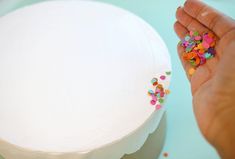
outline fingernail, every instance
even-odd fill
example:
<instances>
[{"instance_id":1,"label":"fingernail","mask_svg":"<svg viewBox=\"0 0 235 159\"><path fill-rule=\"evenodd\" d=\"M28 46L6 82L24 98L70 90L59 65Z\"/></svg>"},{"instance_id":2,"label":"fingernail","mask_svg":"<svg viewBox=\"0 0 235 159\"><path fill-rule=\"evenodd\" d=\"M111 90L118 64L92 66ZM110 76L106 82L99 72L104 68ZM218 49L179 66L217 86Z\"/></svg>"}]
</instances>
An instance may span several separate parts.
<instances>
[{"instance_id":1,"label":"fingernail","mask_svg":"<svg viewBox=\"0 0 235 159\"><path fill-rule=\"evenodd\" d=\"M177 10L181 8L181 7L180 5L177 9Z\"/></svg>"},{"instance_id":2,"label":"fingernail","mask_svg":"<svg viewBox=\"0 0 235 159\"><path fill-rule=\"evenodd\" d=\"M187 4L188 0L186 0L184 4L184 6Z\"/></svg>"}]
</instances>

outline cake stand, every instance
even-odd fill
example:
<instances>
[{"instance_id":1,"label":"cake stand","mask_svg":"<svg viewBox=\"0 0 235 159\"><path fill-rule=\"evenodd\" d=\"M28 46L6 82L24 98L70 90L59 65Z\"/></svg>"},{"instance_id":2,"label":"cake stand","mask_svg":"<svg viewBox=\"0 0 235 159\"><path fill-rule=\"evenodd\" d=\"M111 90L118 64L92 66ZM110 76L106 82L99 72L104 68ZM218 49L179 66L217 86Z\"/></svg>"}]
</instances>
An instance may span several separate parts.
<instances>
[{"instance_id":1,"label":"cake stand","mask_svg":"<svg viewBox=\"0 0 235 159\"><path fill-rule=\"evenodd\" d=\"M109 159L155 159L160 153L165 138L165 112L164 107L158 110L150 104L151 98L147 95L148 89L154 89L150 81L154 77L158 77L167 71L171 71L171 63L167 48L158 33L148 24L140 18L129 12L111 5L92 1L61 1L44 2L21 8L4 16L0 17L0 136L0 159ZM170 76L167 76L166 80L161 81L165 89L169 88Z\"/></svg>"}]
</instances>

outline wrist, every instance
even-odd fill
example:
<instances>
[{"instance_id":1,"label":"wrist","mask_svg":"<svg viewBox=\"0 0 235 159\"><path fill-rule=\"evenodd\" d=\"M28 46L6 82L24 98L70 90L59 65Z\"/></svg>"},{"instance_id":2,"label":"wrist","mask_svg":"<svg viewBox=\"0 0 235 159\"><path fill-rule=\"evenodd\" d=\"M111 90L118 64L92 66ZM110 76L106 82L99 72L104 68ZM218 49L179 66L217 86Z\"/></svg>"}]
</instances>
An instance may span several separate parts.
<instances>
[{"instance_id":1,"label":"wrist","mask_svg":"<svg viewBox=\"0 0 235 159\"><path fill-rule=\"evenodd\" d=\"M216 121L216 128L213 130L216 130L217 133L215 133L211 141L212 145L216 148L217 151L223 159L235 159L235 120L232 118L234 117L230 115L230 119L229 116L226 116L226 118L219 119L219 121Z\"/></svg>"}]
</instances>

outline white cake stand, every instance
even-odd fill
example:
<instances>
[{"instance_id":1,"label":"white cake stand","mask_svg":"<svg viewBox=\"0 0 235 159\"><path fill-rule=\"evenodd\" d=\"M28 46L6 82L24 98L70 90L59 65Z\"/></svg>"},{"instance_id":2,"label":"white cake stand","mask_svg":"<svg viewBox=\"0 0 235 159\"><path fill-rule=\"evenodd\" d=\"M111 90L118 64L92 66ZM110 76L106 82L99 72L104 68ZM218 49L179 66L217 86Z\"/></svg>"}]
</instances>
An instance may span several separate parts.
<instances>
[{"instance_id":1,"label":"white cake stand","mask_svg":"<svg viewBox=\"0 0 235 159\"><path fill-rule=\"evenodd\" d=\"M164 109L156 110L150 103L150 98L147 94L148 89L153 89L149 80L171 70L170 58L166 46L157 33L145 22L131 13L116 7L102 3L87 1L52 1L45 2L20 9L0 18L0 102L0 155L6 159L121 159L140 159L147 158L154 159L160 152L164 139L165 124L164 119ZM161 83L168 89L170 78Z\"/></svg>"}]
</instances>

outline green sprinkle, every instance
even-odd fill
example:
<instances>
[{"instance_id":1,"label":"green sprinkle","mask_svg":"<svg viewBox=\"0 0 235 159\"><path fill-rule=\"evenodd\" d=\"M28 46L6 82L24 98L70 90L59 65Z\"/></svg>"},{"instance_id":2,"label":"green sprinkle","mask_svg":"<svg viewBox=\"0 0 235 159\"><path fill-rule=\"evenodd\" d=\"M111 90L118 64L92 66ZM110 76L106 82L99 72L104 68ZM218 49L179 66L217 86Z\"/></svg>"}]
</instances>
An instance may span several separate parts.
<instances>
[{"instance_id":1,"label":"green sprinkle","mask_svg":"<svg viewBox=\"0 0 235 159\"><path fill-rule=\"evenodd\" d=\"M171 71L164 72L167 74L165 75L171 75Z\"/></svg>"},{"instance_id":2,"label":"green sprinkle","mask_svg":"<svg viewBox=\"0 0 235 159\"><path fill-rule=\"evenodd\" d=\"M193 60L191 60L189 61L192 66L196 66L195 61Z\"/></svg>"},{"instance_id":3,"label":"green sprinkle","mask_svg":"<svg viewBox=\"0 0 235 159\"><path fill-rule=\"evenodd\" d=\"M162 104L164 101L164 99L160 98L159 100L159 104L160 102Z\"/></svg>"},{"instance_id":4,"label":"green sprinkle","mask_svg":"<svg viewBox=\"0 0 235 159\"><path fill-rule=\"evenodd\" d=\"M196 30L194 33L194 36L198 36L199 34L198 30L197 32Z\"/></svg>"},{"instance_id":5,"label":"green sprinkle","mask_svg":"<svg viewBox=\"0 0 235 159\"><path fill-rule=\"evenodd\" d=\"M188 47L184 50L186 50L186 52L189 52L193 49L189 47Z\"/></svg>"}]
</instances>

